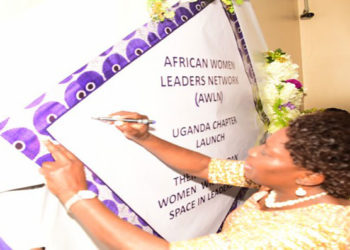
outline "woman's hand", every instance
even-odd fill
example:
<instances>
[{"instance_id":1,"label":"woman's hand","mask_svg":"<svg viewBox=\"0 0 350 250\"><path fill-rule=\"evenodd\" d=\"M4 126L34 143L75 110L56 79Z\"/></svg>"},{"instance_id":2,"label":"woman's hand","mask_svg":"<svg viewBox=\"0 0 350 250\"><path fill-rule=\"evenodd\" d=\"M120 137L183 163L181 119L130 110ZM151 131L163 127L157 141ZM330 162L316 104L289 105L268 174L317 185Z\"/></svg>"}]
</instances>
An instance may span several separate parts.
<instances>
[{"instance_id":1,"label":"woman's hand","mask_svg":"<svg viewBox=\"0 0 350 250\"><path fill-rule=\"evenodd\" d=\"M51 154L55 161L53 162L44 162L41 167L40 172L45 177L49 190L59 198L63 204L75 194L81 190L86 190L87 186L84 169L84 165L78 158L65 148L61 145L56 145L49 141L46 141L45 145Z\"/></svg>"},{"instance_id":2,"label":"woman's hand","mask_svg":"<svg viewBox=\"0 0 350 250\"><path fill-rule=\"evenodd\" d=\"M128 139L135 141L135 142L140 141L147 139L150 135L148 131L149 127L147 124L134 123L124 122L115 122L114 124L118 130L119 129ZM109 115L110 116L117 116L121 118L143 119L148 119L148 117L134 112L120 111Z\"/></svg>"},{"instance_id":3,"label":"woman's hand","mask_svg":"<svg viewBox=\"0 0 350 250\"><path fill-rule=\"evenodd\" d=\"M164 240L148 233L138 228L119 218L101 202L97 199L89 199L78 203L69 211L74 217L86 230L91 235L98 240L109 249L169 249L169 244ZM75 156L61 145L56 145L51 142L44 143L56 161L52 162L44 162L40 171L46 178L48 188L60 199L63 204L79 191L87 189L84 168L84 164ZM136 118L134 115L132 118Z\"/></svg>"}]
</instances>

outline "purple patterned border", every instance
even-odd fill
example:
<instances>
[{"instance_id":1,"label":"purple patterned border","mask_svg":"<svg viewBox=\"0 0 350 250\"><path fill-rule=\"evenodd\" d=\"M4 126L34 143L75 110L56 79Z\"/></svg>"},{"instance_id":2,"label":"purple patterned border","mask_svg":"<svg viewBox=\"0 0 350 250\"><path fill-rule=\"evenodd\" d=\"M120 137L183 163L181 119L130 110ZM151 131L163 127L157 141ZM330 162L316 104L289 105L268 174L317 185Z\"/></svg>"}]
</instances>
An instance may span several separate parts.
<instances>
[{"instance_id":1,"label":"purple patterned border","mask_svg":"<svg viewBox=\"0 0 350 250\"><path fill-rule=\"evenodd\" d=\"M246 73L251 85L254 101L255 108L259 115L259 117L264 124L268 124L269 122L268 118L263 109L261 101L259 94L257 81L255 75L251 59L250 58L246 43L236 14L234 12L233 14L226 11L226 14L230 22L231 27L236 39L236 40L240 55L241 56Z\"/></svg>"},{"instance_id":2,"label":"purple patterned border","mask_svg":"<svg viewBox=\"0 0 350 250\"><path fill-rule=\"evenodd\" d=\"M12 250L3 240L0 236L0 250Z\"/></svg>"}]
</instances>

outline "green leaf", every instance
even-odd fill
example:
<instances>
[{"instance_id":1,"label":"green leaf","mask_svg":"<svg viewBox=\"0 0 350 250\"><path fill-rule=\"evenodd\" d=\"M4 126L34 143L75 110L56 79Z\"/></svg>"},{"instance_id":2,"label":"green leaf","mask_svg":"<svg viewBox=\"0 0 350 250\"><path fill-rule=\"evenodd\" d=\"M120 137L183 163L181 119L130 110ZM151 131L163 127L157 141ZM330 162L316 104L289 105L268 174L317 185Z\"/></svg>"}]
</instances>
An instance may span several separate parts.
<instances>
[{"instance_id":1,"label":"green leaf","mask_svg":"<svg viewBox=\"0 0 350 250\"><path fill-rule=\"evenodd\" d=\"M279 94L280 94L281 90L285 87L283 86L285 85L279 84L275 86L277 87L276 88Z\"/></svg>"},{"instance_id":2,"label":"green leaf","mask_svg":"<svg viewBox=\"0 0 350 250\"><path fill-rule=\"evenodd\" d=\"M277 50L276 48L275 52L274 50L275 54L283 55L287 54L280 49L279 47Z\"/></svg>"}]
</instances>

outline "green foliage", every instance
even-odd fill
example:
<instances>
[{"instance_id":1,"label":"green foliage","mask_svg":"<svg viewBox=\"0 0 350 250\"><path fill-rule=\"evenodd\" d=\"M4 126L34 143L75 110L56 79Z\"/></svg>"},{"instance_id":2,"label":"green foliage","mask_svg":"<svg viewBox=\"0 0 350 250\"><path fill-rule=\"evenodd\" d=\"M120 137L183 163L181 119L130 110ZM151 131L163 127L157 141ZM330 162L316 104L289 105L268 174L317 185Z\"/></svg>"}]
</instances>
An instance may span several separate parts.
<instances>
[{"instance_id":1,"label":"green foliage","mask_svg":"<svg viewBox=\"0 0 350 250\"><path fill-rule=\"evenodd\" d=\"M226 8L227 11L231 13L235 13L234 12L233 0L221 0L224 4ZM239 5L243 4L244 0L235 0L236 4Z\"/></svg>"},{"instance_id":2,"label":"green foliage","mask_svg":"<svg viewBox=\"0 0 350 250\"><path fill-rule=\"evenodd\" d=\"M271 63L275 61L276 60L281 59L283 55L287 54L284 52L279 48L273 51L268 51L266 54L265 58L267 63Z\"/></svg>"},{"instance_id":3,"label":"green foliage","mask_svg":"<svg viewBox=\"0 0 350 250\"><path fill-rule=\"evenodd\" d=\"M165 0L147 0L147 2L148 10L153 21L158 22L162 22L166 19L170 19L174 17L175 15L174 11L170 8L167 1Z\"/></svg>"},{"instance_id":4,"label":"green foliage","mask_svg":"<svg viewBox=\"0 0 350 250\"><path fill-rule=\"evenodd\" d=\"M324 109L312 108L304 110L300 113L303 115L306 114L310 114L315 112L324 111Z\"/></svg>"},{"instance_id":5,"label":"green foliage","mask_svg":"<svg viewBox=\"0 0 350 250\"><path fill-rule=\"evenodd\" d=\"M279 95L281 91L284 87L284 86L285 85L280 84L276 85L276 90L277 88Z\"/></svg>"}]
</instances>

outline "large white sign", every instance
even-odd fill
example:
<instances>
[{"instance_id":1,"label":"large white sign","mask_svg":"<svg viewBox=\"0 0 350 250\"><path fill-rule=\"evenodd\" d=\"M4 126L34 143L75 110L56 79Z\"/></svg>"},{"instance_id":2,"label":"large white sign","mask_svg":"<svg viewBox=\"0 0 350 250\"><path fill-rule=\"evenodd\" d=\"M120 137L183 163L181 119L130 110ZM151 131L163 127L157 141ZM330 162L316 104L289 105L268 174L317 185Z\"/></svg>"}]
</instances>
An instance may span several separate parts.
<instances>
[{"instance_id":1,"label":"large white sign","mask_svg":"<svg viewBox=\"0 0 350 250\"><path fill-rule=\"evenodd\" d=\"M214 232L218 229L231 205L237 189L227 186L209 186L205 181L171 170L148 152L126 139L112 126L90 119L94 116L103 115L120 110L128 110L146 114L156 121L152 132L162 138L177 144L213 157L237 159L244 159L248 148L255 144L259 129L250 84L245 73L233 33L219 1L210 5L164 40L124 69L55 122L49 129L51 135L73 152L102 179L129 205L160 234L170 241L187 239Z\"/></svg>"}]
</instances>

